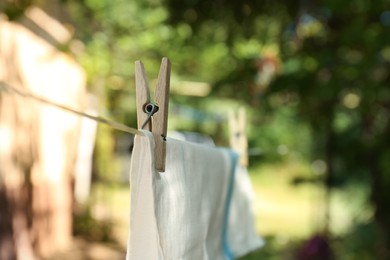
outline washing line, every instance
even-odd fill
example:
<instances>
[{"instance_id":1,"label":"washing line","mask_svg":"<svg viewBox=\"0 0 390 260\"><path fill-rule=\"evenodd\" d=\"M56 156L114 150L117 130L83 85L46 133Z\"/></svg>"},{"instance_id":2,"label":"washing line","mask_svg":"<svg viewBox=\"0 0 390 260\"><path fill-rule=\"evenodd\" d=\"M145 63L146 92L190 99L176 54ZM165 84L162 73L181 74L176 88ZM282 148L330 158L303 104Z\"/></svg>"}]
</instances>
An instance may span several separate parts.
<instances>
[{"instance_id":1,"label":"washing line","mask_svg":"<svg viewBox=\"0 0 390 260\"><path fill-rule=\"evenodd\" d=\"M9 85L3 82L0 82L0 91L4 91L4 93L8 93L13 94L37 101L37 102L45 104L74 114L83 117L85 117L98 122L109 126L117 130L129 133L135 135L144 135L142 132L134 128L129 127L123 124L113 121L97 116L95 116L79 111L75 109L52 101L35 95L26 91L20 89Z\"/></svg>"}]
</instances>

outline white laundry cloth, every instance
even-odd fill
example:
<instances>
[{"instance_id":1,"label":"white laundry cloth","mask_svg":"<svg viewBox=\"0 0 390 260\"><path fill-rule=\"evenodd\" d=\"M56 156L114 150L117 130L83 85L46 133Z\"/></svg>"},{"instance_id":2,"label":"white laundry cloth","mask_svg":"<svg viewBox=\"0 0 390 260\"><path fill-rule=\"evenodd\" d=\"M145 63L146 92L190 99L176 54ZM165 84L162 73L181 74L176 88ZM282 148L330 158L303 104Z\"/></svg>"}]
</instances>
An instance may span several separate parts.
<instances>
[{"instance_id":1,"label":"white laundry cloth","mask_svg":"<svg viewBox=\"0 0 390 260\"><path fill-rule=\"evenodd\" d=\"M235 257L240 257L264 245L264 241L259 236L256 232L255 217L253 206L255 195L251 181L246 167L237 164L236 168L235 177L232 200L230 204L228 224L227 233L229 245Z\"/></svg>"},{"instance_id":2,"label":"white laundry cloth","mask_svg":"<svg viewBox=\"0 0 390 260\"><path fill-rule=\"evenodd\" d=\"M173 139L179 140L196 143L204 145L207 145L215 147L215 144L211 137L199 133L193 132L187 132L171 131L169 132L168 133L168 137L175 138Z\"/></svg>"},{"instance_id":3,"label":"white laundry cloth","mask_svg":"<svg viewBox=\"0 0 390 260\"><path fill-rule=\"evenodd\" d=\"M230 218L229 210L238 211L243 209L239 206L230 205L230 200L240 204L239 193L234 193L234 188L238 189L241 186L234 182L235 164L236 159L230 151L171 139L167 139L166 169L165 173L156 172L154 164L154 140L150 132L144 131L146 136L135 136L134 147L130 173L131 199L130 232L128 246L127 259L138 260L182 259L195 260L207 259L214 260L231 259L235 256L240 256L262 245L262 241L251 228L243 227L248 221L234 214L236 221ZM247 218L247 214L242 214L243 218ZM229 242L238 244L230 246ZM228 231L232 225L232 232Z\"/></svg>"}]
</instances>

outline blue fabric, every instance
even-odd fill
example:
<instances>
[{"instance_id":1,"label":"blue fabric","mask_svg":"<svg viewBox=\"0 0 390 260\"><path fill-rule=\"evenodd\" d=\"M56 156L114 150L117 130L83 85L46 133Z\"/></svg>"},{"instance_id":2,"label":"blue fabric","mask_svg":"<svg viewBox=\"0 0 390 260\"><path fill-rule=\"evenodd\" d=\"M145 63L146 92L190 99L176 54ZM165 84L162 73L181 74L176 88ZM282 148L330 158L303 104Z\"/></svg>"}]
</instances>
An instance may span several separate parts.
<instances>
[{"instance_id":1,"label":"blue fabric","mask_svg":"<svg viewBox=\"0 0 390 260\"><path fill-rule=\"evenodd\" d=\"M230 156L231 162L231 167L230 178L228 186L227 194L226 199L224 217L223 224L222 237L223 245L223 249L226 259L230 260L234 259L234 255L229 245L227 231L228 233L228 223L230 208L232 197L234 186L235 175L237 162L238 162L238 154L231 150L227 150Z\"/></svg>"}]
</instances>

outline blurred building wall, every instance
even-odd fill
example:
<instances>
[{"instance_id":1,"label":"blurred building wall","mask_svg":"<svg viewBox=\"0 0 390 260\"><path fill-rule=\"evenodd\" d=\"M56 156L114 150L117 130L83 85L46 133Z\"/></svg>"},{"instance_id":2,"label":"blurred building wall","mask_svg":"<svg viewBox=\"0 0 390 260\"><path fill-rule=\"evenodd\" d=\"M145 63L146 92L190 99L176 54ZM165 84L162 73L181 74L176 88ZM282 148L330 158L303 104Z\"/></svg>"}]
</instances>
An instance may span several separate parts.
<instances>
[{"instance_id":1,"label":"blurred building wall","mask_svg":"<svg viewBox=\"0 0 390 260\"><path fill-rule=\"evenodd\" d=\"M67 246L70 241L72 233L72 177L79 136L80 118L55 108L35 102L0 90L0 259L34 259L34 255L48 256L54 252ZM0 20L0 81L64 105L83 110L83 99L85 95L85 76L83 70L72 57L58 50L70 40L71 36L61 24L38 8L29 8L24 17L15 22L10 22L5 19Z\"/></svg>"}]
</instances>

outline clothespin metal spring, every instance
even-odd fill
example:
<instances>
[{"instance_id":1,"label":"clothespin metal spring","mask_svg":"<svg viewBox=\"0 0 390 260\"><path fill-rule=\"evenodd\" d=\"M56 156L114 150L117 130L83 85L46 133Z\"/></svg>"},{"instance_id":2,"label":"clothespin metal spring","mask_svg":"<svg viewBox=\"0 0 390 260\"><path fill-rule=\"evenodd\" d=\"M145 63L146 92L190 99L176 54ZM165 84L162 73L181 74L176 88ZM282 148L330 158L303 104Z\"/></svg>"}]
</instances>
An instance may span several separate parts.
<instances>
[{"instance_id":1,"label":"clothespin metal spring","mask_svg":"<svg viewBox=\"0 0 390 260\"><path fill-rule=\"evenodd\" d=\"M142 124L141 129L145 129L144 128L148 123L151 119L151 118L159 109L158 105L151 103L149 103L144 106L144 111L148 116L144 123Z\"/></svg>"}]
</instances>

